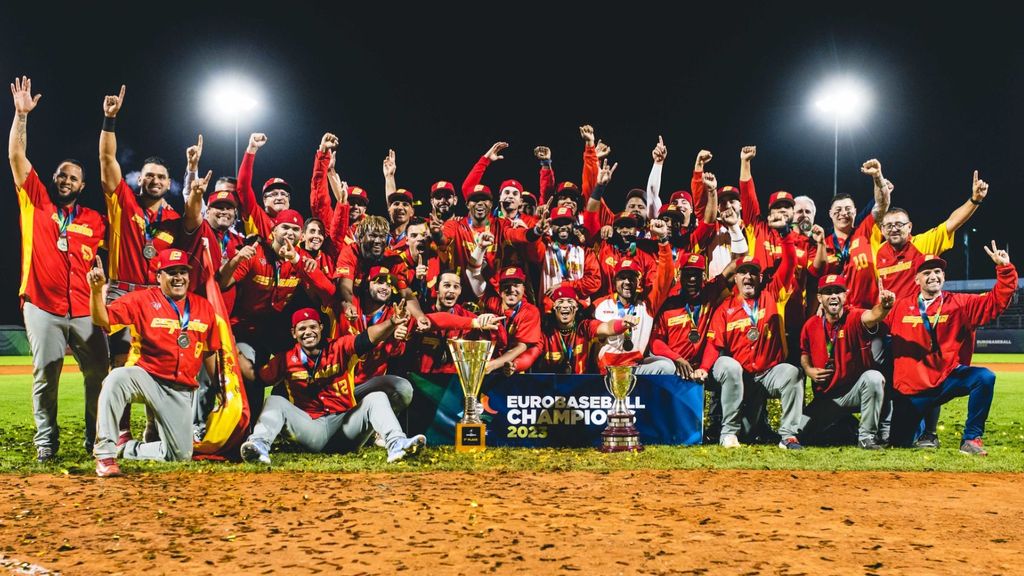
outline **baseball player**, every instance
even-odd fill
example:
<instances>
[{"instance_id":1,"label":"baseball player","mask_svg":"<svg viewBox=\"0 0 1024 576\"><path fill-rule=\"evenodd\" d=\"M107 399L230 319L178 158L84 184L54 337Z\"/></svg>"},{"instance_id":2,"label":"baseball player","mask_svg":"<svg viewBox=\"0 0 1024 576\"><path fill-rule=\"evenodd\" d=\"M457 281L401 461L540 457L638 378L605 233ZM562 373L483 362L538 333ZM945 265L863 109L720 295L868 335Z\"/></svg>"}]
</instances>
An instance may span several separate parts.
<instances>
[{"instance_id":1,"label":"baseball player","mask_svg":"<svg viewBox=\"0 0 1024 576\"><path fill-rule=\"evenodd\" d=\"M279 213L290 209L291 186L282 178L271 178L265 182L262 189L263 199L263 207L257 204L252 184L255 155L269 140L264 133L254 133L250 135L247 148L239 168L237 183L237 190L240 202L241 216L246 235L257 234L264 238L272 237L276 217Z\"/></svg>"},{"instance_id":2,"label":"baseball player","mask_svg":"<svg viewBox=\"0 0 1024 576\"><path fill-rule=\"evenodd\" d=\"M99 257L87 277L91 289L90 310L93 323L107 332L127 328L131 336L131 352L124 366L113 369L104 381L100 396L96 444L94 448L97 475L101 477L118 476L121 472L116 458L147 460L184 461L191 459L193 444L193 392L197 386L197 376L204 362L208 373L216 375L215 354L221 347L212 306L205 298L189 292L189 261L187 253L179 249L165 249L153 260L158 286L132 292L105 306L106 280ZM152 411L160 440L145 443L129 439L119 444L119 420L128 404L141 401Z\"/></svg>"},{"instance_id":3,"label":"baseball player","mask_svg":"<svg viewBox=\"0 0 1024 576\"><path fill-rule=\"evenodd\" d=\"M895 446L910 446L922 418L934 408L956 397L968 396L967 415L959 450L968 455L986 456L982 440L994 389L995 374L987 368L968 365L976 328L995 319L1006 309L1017 286L1017 273L1009 258L1007 251L998 249L994 241L984 249L996 265L996 283L992 291L982 294L949 293L943 291L946 262L937 256L925 255L916 269L915 280L919 288L918 294L897 299L890 324L894 359L894 409L890 441Z\"/></svg>"},{"instance_id":4,"label":"baseball player","mask_svg":"<svg viewBox=\"0 0 1024 576\"><path fill-rule=\"evenodd\" d=\"M88 287L84 277L105 237L106 226L100 213L78 204L78 200L85 187L84 172L81 164L74 160L63 160L54 172L50 189L43 183L27 158L27 118L41 98L41 94L31 95L31 79L22 76L11 85L15 111L9 142L9 159L17 193L22 225L22 269L19 293L33 364L32 406L36 429L34 440L38 461L45 462L54 457L59 447L59 429L57 423L57 393L66 348L69 344L84 376L85 392L85 448L91 452L95 435L96 411L101 382L107 371L108 355L105 335L89 320Z\"/></svg>"},{"instance_id":5,"label":"baseball player","mask_svg":"<svg viewBox=\"0 0 1024 576\"><path fill-rule=\"evenodd\" d=\"M805 373L811 380L816 398L803 410L808 422L803 426L802 436L811 437L817 432L826 428L843 412L859 412L861 416L857 443L861 449L874 450L882 448L878 438L885 380L881 372L872 368L871 341L894 304L895 294L882 288L878 304L868 310L847 305L845 280L842 275L829 274L819 279L817 296L823 315L808 318L801 332L801 363Z\"/></svg>"},{"instance_id":6,"label":"baseball player","mask_svg":"<svg viewBox=\"0 0 1024 576\"><path fill-rule=\"evenodd\" d=\"M534 372L569 374L584 374L588 372L592 346L635 327L636 316L602 322L598 320L581 317L581 302L576 292L571 286L560 286L550 295L554 305L541 324L544 337L543 352L533 367Z\"/></svg>"},{"instance_id":7,"label":"baseball player","mask_svg":"<svg viewBox=\"0 0 1024 576\"><path fill-rule=\"evenodd\" d=\"M357 335L348 334L332 340L323 341L319 313L310 307L296 311L292 316L292 336L297 341L293 348L272 358L259 372L260 379L268 385L283 385L288 396L274 395L269 397L250 436L240 447L242 459L270 464L270 446L285 427L300 445L314 453L327 450L350 451L360 448L374 431L382 437L387 450L387 462L393 462L415 453L427 443L423 434L408 438L402 430L385 393L380 391L370 392L357 401L353 379L353 366L360 356L367 354L383 341L393 337L403 340L406 336L408 316L402 311L391 315L389 320L371 325Z\"/></svg>"}]
</instances>

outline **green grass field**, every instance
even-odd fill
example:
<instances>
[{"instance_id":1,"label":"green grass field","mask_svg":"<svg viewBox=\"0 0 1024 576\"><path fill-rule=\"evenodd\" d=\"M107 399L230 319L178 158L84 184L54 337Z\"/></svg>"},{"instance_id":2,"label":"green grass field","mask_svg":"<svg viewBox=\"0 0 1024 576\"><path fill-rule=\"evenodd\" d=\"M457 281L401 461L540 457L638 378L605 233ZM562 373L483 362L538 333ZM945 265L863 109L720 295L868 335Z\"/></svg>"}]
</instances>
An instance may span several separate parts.
<instances>
[{"instance_id":1,"label":"green grass field","mask_svg":"<svg viewBox=\"0 0 1024 576\"><path fill-rule=\"evenodd\" d=\"M355 454L333 455L299 454L294 446L278 442L272 455L275 470L302 472L455 471L541 471L580 470L601 472L624 469L729 469L947 471L1024 472L1024 373L997 370L998 377L994 402L987 425L985 442L990 455L986 458L966 457L957 451L966 408L966 398L958 399L944 406L939 428L942 447L936 451L900 449L870 452L854 448L809 448L799 453L790 453L773 446L748 446L730 451L714 446L677 447L649 446L643 453L606 455L590 449L491 449L479 454L457 454L449 447L430 447L423 457L393 465L386 464L383 449L369 448ZM61 385L58 418L61 429L60 457L52 464L36 464L31 411L31 376L0 376L0 473L44 473L91 474L95 463L82 447L83 392L80 374L65 374ZM241 471L266 471L265 467L246 464L191 462L187 463L122 463L124 471L132 473L189 470L200 472ZM978 355L974 358L977 364L1024 362L1024 355ZM0 357L0 365L30 365L28 357ZM144 410L136 406L134 428L138 432L144 424Z\"/></svg>"}]
</instances>

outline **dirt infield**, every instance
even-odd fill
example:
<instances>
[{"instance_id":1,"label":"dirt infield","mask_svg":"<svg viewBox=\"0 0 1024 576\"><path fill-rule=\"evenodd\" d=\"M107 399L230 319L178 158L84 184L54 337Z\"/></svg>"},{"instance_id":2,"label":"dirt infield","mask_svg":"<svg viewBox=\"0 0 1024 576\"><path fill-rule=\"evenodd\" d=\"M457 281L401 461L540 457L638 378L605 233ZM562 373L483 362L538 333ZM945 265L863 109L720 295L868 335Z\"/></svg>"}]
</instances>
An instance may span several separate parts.
<instances>
[{"instance_id":1,"label":"dirt infield","mask_svg":"<svg viewBox=\"0 0 1024 576\"><path fill-rule=\"evenodd\" d=\"M240 574L344 572L349 575L408 571L412 574L543 573L634 574L766 573L1019 573L1024 537L1024 503L1020 475L723 471L646 471L603 474L583 473L398 473L390 475L244 474L157 474L105 480L63 476L3 477L0 499L0 550L7 556L66 574Z\"/></svg>"}]
</instances>

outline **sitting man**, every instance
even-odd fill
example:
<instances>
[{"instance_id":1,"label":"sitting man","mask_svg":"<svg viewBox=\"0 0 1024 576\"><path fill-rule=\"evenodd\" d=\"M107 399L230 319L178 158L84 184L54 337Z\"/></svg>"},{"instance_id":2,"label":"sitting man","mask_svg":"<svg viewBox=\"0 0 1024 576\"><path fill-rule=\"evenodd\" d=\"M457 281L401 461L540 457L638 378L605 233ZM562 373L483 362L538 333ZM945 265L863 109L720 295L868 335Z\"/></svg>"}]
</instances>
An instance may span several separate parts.
<instances>
[{"instance_id":1,"label":"sitting man","mask_svg":"<svg viewBox=\"0 0 1024 576\"><path fill-rule=\"evenodd\" d=\"M93 323L109 333L128 327L131 338L130 354L124 366L113 369L104 381L99 400L97 432L94 454L97 460L96 472L99 477L119 476L121 472L115 458L120 455L127 459L181 461L190 460L193 447L192 402L198 374L204 361L209 374L216 374L214 353L221 348L212 306L205 298L188 292L190 267L187 253L178 249L165 249L154 259L158 286L130 292L105 306L106 280L99 257L87 276L91 291L90 310ZM153 412L160 440L146 443L130 440L119 446L119 421L126 407L133 402L142 402Z\"/></svg>"},{"instance_id":2,"label":"sitting man","mask_svg":"<svg viewBox=\"0 0 1024 576\"><path fill-rule=\"evenodd\" d=\"M893 420L890 441L895 446L909 446L921 426L922 418L934 408L960 396L969 396L966 421L959 451L969 455L987 456L981 440L992 400L996 375L987 368L967 365L973 347L965 345L973 342L976 328L995 319L1007 308L1017 286L1017 273L1006 250L999 250L994 242L984 249L996 265L996 284L991 291L983 294L943 293L945 260L928 254L917 267L915 280L920 290L918 295L898 298L894 306L897 315L890 323L894 361L894 380Z\"/></svg>"},{"instance_id":3,"label":"sitting man","mask_svg":"<svg viewBox=\"0 0 1024 576\"><path fill-rule=\"evenodd\" d=\"M881 288L879 302L870 310L846 305L846 284L843 276L831 274L822 277L818 283L817 296L823 315L808 318L801 331L801 363L806 375L811 378L815 399L803 410L808 420L802 431L803 436L812 437L832 424L842 412L859 411L861 416L858 437L858 447L870 450L882 449L882 445L878 443L879 423L884 393L885 380L881 372L870 368L873 363L871 352L872 339L878 334L879 326L891 309L895 301L895 294Z\"/></svg>"},{"instance_id":4,"label":"sitting man","mask_svg":"<svg viewBox=\"0 0 1024 576\"><path fill-rule=\"evenodd\" d=\"M288 397L273 395L268 398L251 435L240 447L243 460L270 464L270 447L285 426L300 445L313 452L321 452L327 449L350 451L360 448L375 430L382 438L387 449L387 461L393 462L415 453L427 443L423 434L408 438L402 430L386 393L378 390L368 393L356 402L352 368L356 360L390 337L406 338L408 318L403 308L391 315L389 321L371 325L357 335L348 334L325 342L321 339L323 327L318 311L305 307L292 314L292 335L297 343L291 350L271 358L268 364L260 369L259 377L267 386L283 383Z\"/></svg>"}]
</instances>

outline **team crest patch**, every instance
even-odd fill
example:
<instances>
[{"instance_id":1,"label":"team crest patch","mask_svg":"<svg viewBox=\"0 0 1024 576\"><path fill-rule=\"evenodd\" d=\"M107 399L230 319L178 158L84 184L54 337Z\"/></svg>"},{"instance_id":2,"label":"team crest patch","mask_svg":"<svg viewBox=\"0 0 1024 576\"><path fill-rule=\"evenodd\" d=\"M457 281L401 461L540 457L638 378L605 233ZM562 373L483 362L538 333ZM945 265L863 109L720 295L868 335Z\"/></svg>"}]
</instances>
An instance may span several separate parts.
<instances>
[{"instance_id":1,"label":"team crest patch","mask_svg":"<svg viewBox=\"0 0 1024 576\"><path fill-rule=\"evenodd\" d=\"M154 310L159 310L161 306L160 305L158 302L152 302L151 305Z\"/></svg>"}]
</instances>

